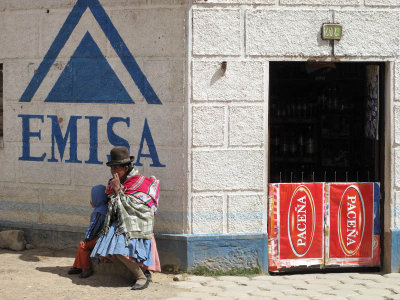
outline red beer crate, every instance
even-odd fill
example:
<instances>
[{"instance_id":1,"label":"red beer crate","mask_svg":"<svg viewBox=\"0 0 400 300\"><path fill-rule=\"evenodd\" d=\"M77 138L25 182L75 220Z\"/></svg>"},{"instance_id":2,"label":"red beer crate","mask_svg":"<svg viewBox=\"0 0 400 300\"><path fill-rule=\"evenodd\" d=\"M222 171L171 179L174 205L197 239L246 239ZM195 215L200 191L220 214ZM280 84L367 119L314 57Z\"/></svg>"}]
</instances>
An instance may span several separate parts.
<instances>
[{"instance_id":1,"label":"red beer crate","mask_svg":"<svg viewBox=\"0 0 400 300\"><path fill-rule=\"evenodd\" d=\"M268 224L269 236L268 248L269 250L269 271L277 271L291 267L310 266L321 266L324 262L324 183L281 183L281 184L269 184L269 220Z\"/></svg>"},{"instance_id":2,"label":"red beer crate","mask_svg":"<svg viewBox=\"0 0 400 300\"><path fill-rule=\"evenodd\" d=\"M379 183L326 183L326 232L325 265L328 266L336 265L343 266L380 266L380 229L379 206L380 190Z\"/></svg>"}]
</instances>

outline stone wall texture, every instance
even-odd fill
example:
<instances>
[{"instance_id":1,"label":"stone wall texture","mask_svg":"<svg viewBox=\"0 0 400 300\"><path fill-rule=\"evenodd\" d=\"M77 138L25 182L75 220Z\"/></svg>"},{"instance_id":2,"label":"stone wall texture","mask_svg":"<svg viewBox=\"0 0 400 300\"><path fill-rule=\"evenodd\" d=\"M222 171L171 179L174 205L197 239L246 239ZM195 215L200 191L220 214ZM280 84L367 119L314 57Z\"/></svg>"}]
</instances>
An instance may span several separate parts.
<instances>
[{"instance_id":1,"label":"stone wall texture","mask_svg":"<svg viewBox=\"0 0 400 300\"><path fill-rule=\"evenodd\" d=\"M385 231L400 227L400 216L396 211L400 198L400 53L399 36L400 2L392 0L122 0L88 1L97 4L85 10L75 26L69 15L87 2L75 0L0 0L0 58L4 71L4 135L0 150L0 221L85 227L90 213L88 204L90 187L108 180L110 172L105 165L111 146L119 144L128 144L143 175L154 175L161 180L160 208L156 220L156 232L200 234L258 233L267 231L266 220L268 173L268 99L269 63L273 61L385 61L388 70L386 102L389 111L384 122L390 124L386 139L388 164L385 203L391 213L385 216ZM343 38L332 46L320 36L321 25L326 22L338 22L343 25ZM20 101L27 91L31 91L40 78L40 82L29 101ZM109 85L119 93L114 100L107 92ZM159 104L149 104L150 95L158 96ZM77 100L59 102L61 96ZM67 37L60 33L71 30ZM139 68L144 76L137 77ZM100 64L104 69L95 69Z\"/></svg>"},{"instance_id":2,"label":"stone wall texture","mask_svg":"<svg viewBox=\"0 0 400 300\"><path fill-rule=\"evenodd\" d=\"M268 97L269 61L305 61L310 59L319 61L386 62L386 84L385 97L387 130L385 140L386 149L385 208L385 233L400 225L400 217L396 210L400 188L400 108L396 101L400 101L399 33L400 1L384 0L273 0L268 1L236 0L194 0L188 25L190 36L188 52L188 63L191 67L189 82L189 121L189 169L190 181L192 233L204 233L203 209L211 208L205 199L216 197L222 201L222 219L213 215L210 233L221 227L222 233L266 232L266 216L268 175ZM333 43L321 39L321 25L329 22L336 22L343 25L343 38ZM252 204L244 208L241 201ZM222 65L226 61L226 70ZM215 222L222 222L218 227Z\"/></svg>"},{"instance_id":3,"label":"stone wall texture","mask_svg":"<svg viewBox=\"0 0 400 300\"><path fill-rule=\"evenodd\" d=\"M17 1L0 0L0 58L4 71L4 140L0 145L0 221L21 224L43 224L51 229L69 225L70 230L82 230L87 227L91 210L89 203L91 186L106 183L111 174L106 164L110 149L115 145L128 145L140 172L147 176L155 175L161 181L161 199L155 227L155 232L183 233L187 227L186 164L187 153L185 88L186 76L186 1L170 0L103 0L97 1L59 0ZM22 97L40 76L44 77L28 102L21 101ZM156 95L159 101L155 104L151 103L149 95ZM47 62L50 68L42 71Z\"/></svg>"}]
</instances>

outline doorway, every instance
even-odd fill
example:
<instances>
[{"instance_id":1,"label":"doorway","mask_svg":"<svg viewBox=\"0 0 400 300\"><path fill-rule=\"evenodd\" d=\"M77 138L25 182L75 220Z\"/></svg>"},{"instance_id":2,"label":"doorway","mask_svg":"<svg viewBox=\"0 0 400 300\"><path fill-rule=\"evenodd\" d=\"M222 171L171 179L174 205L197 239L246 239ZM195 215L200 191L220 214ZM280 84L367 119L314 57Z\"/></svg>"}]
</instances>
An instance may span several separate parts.
<instances>
[{"instance_id":1,"label":"doorway","mask_svg":"<svg viewBox=\"0 0 400 300\"><path fill-rule=\"evenodd\" d=\"M346 63L270 62L269 159L269 183L296 182L383 182L383 167L384 115L384 63ZM378 76L378 87L371 87L367 78L368 72ZM372 93L374 88L378 88L377 93L378 101L372 104L368 102L368 93Z\"/></svg>"},{"instance_id":2,"label":"doorway","mask_svg":"<svg viewBox=\"0 0 400 300\"><path fill-rule=\"evenodd\" d=\"M272 248L276 251L269 255L274 269L284 268L286 257L302 258L293 241L300 245L313 243L314 239L297 241L296 237L303 234L298 230L304 228L298 222L308 220L310 216L300 216L291 207L297 191L301 188L308 191L312 198L312 188L322 189L323 199L318 205L324 210L321 226L328 229L323 235L325 240L325 254L315 262L324 268L347 264L351 266L379 266L379 255L383 253L372 249L380 249L383 244L383 227L384 155L385 127L384 120L385 64L370 62L270 62L269 108L269 232ZM356 224L333 215L334 209L342 209L341 216L346 213L342 205L345 193L350 188L357 190L367 186L371 187L369 194L369 213L365 213L363 195L359 191L361 207L357 215L362 226L367 223L373 226L368 234L369 240L368 244L375 257L373 262L361 263L365 254L342 247L347 253L342 257L334 252L333 241L339 232L341 240L348 238L348 245L352 244L350 227L346 233L346 225ZM315 202L311 199L301 207L313 209ZM366 240L361 237L356 245L361 245ZM347 208L353 209L353 205L346 204ZM290 241L289 246L285 245L286 240ZM301 259L294 264L301 265ZM370 219L364 219L367 214ZM337 247L345 245L338 243Z\"/></svg>"}]
</instances>

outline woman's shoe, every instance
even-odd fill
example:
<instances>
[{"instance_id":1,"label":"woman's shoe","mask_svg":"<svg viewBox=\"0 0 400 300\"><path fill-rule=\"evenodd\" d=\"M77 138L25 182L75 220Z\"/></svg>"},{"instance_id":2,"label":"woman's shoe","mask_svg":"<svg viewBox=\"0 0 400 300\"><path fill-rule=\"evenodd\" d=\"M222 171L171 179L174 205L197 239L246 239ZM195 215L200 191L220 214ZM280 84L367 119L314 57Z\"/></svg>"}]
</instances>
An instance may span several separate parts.
<instances>
[{"instance_id":1,"label":"woman's shoe","mask_svg":"<svg viewBox=\"0 0 400 300\"><path fill-rule=\"evenodd\" d=\"M146 277L149 281L150 282L152 282L152 275L150 271L148 270L146 270L143 272ZM134 286L137 280L136 279L133 281L133 284Z\"/></svg>"},{"instance_id":2,"label":"woman's shoe","mask_svg":"<svg viewBox=\"0 0 400 300\"><path fill-rule=\"evenodd\" d=\"M141 284L135 283L132 287L131 289L134 290L142 290L148 287L150 281L149 278L146 278L146 280L145 284Z\"/></svg>"},{"instance_id":3,"label":"woman's shoe","mask_svg":"<svg viewBox=\"0 0 400 300\"><path fill-rule=\"evenodd\" d=\"M150 271L149 270L145 270L144 273L144 274L149 281L150 283L152 280L152 275Z\"/></svg>"},{"instance_id":4,"label":"woman's shoe","mask_svg":"<svg viewBox=\"0 0 400 300\"><path fill-rule=\"evenodd\" d=\"M73 267L68 271L68 273L69 275L78 274L82 273L82 269L77 268Z\"/></svg>"},{"instance_id":5,"label":"woman's shoe","mask_svg":"<svg viewBox=\"0 0 400 300\"><path fill-rule=\"evenodd\" d=\"M93 276L93 270L90 269L89 271L83 272L78 276L81 278L86 278L91 276L92 274Z\"/></svg>"}]
</instances>

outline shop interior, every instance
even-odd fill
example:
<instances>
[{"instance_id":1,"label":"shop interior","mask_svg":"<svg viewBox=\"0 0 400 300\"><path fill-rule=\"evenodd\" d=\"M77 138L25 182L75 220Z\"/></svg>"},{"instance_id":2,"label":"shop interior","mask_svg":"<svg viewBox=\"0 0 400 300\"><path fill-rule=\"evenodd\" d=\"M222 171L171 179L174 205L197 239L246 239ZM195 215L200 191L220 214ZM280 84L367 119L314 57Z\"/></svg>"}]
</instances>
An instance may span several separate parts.
<instances>
[{"instance_id":1,"label":"shop interior","mask_svg":"<svg viewBox=\"0 0 400 300\"><path fill-rule=\"evenodd\" d=\"M384 106L384 64L377 63L297 62L270 62L269 124L269 183L302 182L380 182L382 175L383 150L382 145L384 130L383 118ZM370 66L375 66L375 85L371 87L371 82L366 75L370 73ZM376 102L371 106L371 96L375 93Z\"/></svg>"}]
</instances>

